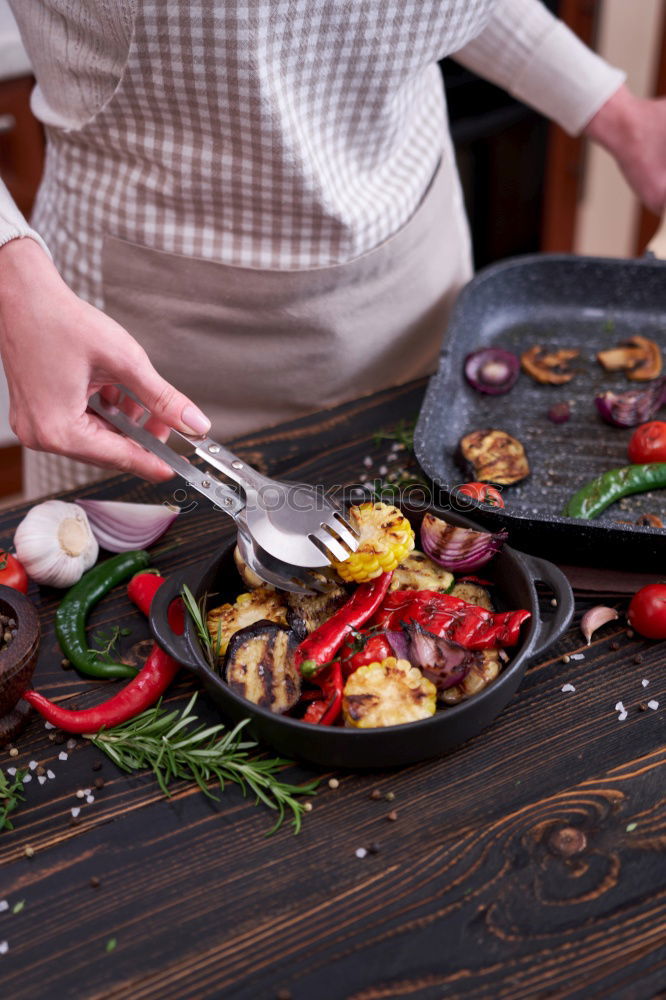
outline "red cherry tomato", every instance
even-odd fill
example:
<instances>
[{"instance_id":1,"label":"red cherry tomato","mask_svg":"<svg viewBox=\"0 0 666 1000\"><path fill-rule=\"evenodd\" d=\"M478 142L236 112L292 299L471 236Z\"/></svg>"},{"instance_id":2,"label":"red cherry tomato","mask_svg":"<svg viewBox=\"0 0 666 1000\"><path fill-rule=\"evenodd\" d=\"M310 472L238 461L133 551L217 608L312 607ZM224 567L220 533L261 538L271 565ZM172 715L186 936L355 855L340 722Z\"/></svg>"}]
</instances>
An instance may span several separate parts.
<instances>
[{"instance_id":1,"label":"red cherry tomato","mask_svg":"<svg viewBox=\"0 0 666 1000\"><path fill-rule=\"evenodd\" d=\"M631 464L639 464L655 462L666 462L666 421L651 421L640 426L635 430L630 440L628 448L628 456Z\"/></svg>"},{"instance_id":2,"label":"red cherry tomato","mask_svg":"<svg viewBox=\"0 0 666 1000\"><path fill-rule=\"evenodd\" d=\"M0 551L0 585L7 586L23 593L27 593L28 587L28 578L25 570L17 558L10 553Z\"/></svg>"},{"instance_id":3,"label":"red cherry tomato","mask_svg":"<svg viewBox=\"0 0 666 1000\"><path fill-rule=\"evenodd\" d=\"M627 617L632 628L645 637L653 639L666 639L666 584L657 583L648 585L642 588L632 597L629 607Z\"/></svg>"},{"instance_id":4,"label":"red cherry tomato","mask_svg":"<svg viewBox=\"0 0 666 1000\"><path fill-rule=\"evenodd\" d=\"M470 482L457 487L457 492L466 495L479 502L504 509L504 502L500 492L496 487L482 482Z\"/></svg>"}]
</instances>

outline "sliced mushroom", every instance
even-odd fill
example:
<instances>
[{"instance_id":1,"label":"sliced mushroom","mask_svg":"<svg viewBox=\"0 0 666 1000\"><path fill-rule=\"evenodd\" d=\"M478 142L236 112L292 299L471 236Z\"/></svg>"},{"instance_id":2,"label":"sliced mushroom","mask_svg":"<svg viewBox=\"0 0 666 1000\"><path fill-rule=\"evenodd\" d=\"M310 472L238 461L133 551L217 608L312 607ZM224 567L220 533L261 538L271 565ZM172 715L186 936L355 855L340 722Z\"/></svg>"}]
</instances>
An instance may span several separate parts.
<instances>
[{"instance_id":1,"label":"sliced mushroom","mask_svg":"<svg viewBox=\"0 0 666 1000\"><path fill-rule=\"evenodd\" d=\"M662 357L659 345L647 338L636 334L628 340L615 347L598 353L596 358L606 371L625 371L628 379L635 381L647 381L657 377L662 371Z\"/></svg>"},{"instance_id":2,"label":"sliced mushroom","mask_svg":"<svg viewBox=\"0 0 666 1000\"><path fill-rule=\"evenodd\" d=\"M576 349L560 348L549 352L543 345L536 345L521 354L521 363L524 371L541 384L551 384L556 385L568 383L573 378L575 373L569 369L568 362L579 356L580 351Z\"/></svg>"}]
</instances>

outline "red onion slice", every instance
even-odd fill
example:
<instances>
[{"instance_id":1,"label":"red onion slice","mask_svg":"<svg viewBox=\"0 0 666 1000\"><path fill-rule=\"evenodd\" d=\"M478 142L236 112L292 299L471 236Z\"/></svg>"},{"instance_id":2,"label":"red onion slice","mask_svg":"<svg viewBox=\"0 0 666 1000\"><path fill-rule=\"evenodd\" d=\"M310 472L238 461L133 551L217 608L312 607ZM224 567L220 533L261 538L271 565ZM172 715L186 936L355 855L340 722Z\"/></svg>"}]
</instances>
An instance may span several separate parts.
<instances>
[{"instance_id":1,"label":"red onion slice","mask_svg":"<svg viewBox=\"0 0 666 1000\"><path fill-rule=\"evenodd\" d=\"M439 693L461 682L473 664L481 659L483 654L478 651L471 651L445 637L441 637L429 632L418 623L404 623L402 632L386 631L386 636L397 658L407 659L413 666L418 667L426 677L434 683Z\"/></svg>"},{"instance_id":2,"label":"red onion slice","mask_svg":"<svg viewBox=\"0 0 666 1000\"><path fill-rule=\"evenodd\" d=\"M425 514L423 520L421 530L421 548L432 560L450 571L466 571L478 568L490 561L500 549L508 537L508 533L504 530L496 533L481 532L452 525L430 514Z\"/></svg>"},{"instance_id":3,"label":"red onion slice","mask_svg":"<svg viewBox=\"0 0 666 1000\"><path fill-rule=\"evenodd\" d=\"M482 393L496 395L507 393L514 385L520 373L520 359L514 354L500 348L489 347L469 354L465 357L464 372L467 380L474 389Z\"/></svg>"},{"instance_id":4,"label":"red onion slice","mask_svg":"<svg viewBox=\"0 0 666 1000\"><path fill-rule=\"evenodd\" d=\"M595 404L600 415L604 421L614 426L623 427L633 427L652 419L666 401L666 377L662 377L645 388L628 390L622 393L608 391L595 397Z\"/></svg>"},{"instance_id":5,"label":"red onion slice","mask_svg":"<svg viewBox=\"0 0 666 1000\"><path fill-rule=\"evenodd\" d=\"M111 552L121 552L146 548L164 533L178 515L179 510L164 504L148 504L82 499L75 502L83 508L87 515L92 531L100 546Z\"/></svg>"}]
</instances>

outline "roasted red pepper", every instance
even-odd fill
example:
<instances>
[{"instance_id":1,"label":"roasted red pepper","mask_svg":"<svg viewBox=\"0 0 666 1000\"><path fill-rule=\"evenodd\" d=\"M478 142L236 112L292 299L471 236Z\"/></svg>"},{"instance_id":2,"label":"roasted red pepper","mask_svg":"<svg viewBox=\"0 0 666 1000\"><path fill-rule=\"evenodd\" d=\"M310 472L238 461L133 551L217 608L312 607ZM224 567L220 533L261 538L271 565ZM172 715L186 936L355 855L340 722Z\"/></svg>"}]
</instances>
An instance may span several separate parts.
<instances>
[{"instance_id":1,"label":"roasted red pepper","mask_svg":"<svg viewBox=\"0 0 666 1000\"><path fill-rule=\"evenodd\" d=\"M142 669L121 691L100 705L89 709L72 711L55 704L38 692L31 690L25 692L22 697L34 707L47 721L71 733L90 733L120 724L134 717L157 701L172 681L181 665L154 643ZM152 598L164 579L153 574L141 573L128 584L128 591L133 600L144 612L148 612ZM184 608L179 597L171 603L168 612L168 621L174 633L182 634L184 630ZM135 583L140 576L143 583Z\"/></svg>"},{"instance_id":2,"label":"roasted red pepper","mask_svg":"<svg viewBox=\"0 0 666 1000\"><path fill-rule=\"evenodd\" d=\"M470 650L477 650L514 645L518 640L522 623L530 618L530 612L523 610L494 613L450 595L429 591L398 590L388 594L370 624L388 631L399 631L403 622L416 622L428 631L438 636L443 636Z\"/></svg>"},{"instance_id":3,"label":"roasted red pepper","mask_svg":"<svg viewBox=\"0 0 666 1000\"><path fill-rule=\"evenodd\" d=\"M370 581L358 585L352 596L341 606L335 614L311 633L298 647L295 653L295 663L305 677L313 677L326 664L330 663L345 639L355 630L365 624L379 608L386 595L393 573L386 573Z\"/></svg>"},{"instance_id":4,"label":"roasted red pepper","mask_svg":"<svg viewBox=\"0 0 666 1000\"><path fill-rule=\"evenodd\" d=\"M339 718L342 706L343 680L340 662L336 660L320 671L314 678L321 690L321 695L311 701L303 717L303 721L321 725L333 725Z\"/></svg>"}]
</instances>

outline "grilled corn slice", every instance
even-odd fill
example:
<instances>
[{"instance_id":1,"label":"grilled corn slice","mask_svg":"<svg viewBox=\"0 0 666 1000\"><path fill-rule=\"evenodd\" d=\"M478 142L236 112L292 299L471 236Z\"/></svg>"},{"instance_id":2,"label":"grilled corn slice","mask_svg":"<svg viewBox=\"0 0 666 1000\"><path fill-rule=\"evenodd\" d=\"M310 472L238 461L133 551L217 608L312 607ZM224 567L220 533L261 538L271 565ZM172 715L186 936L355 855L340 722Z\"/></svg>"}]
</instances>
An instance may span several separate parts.
<instances>
[{"instance_id":1,"label":"grilled corn slice","mask_svg":"<svg viewBox=\"0 0 666 1000\"><path fill-rule=\"evenodd\" d=\"M407 661L389 657L380 662L375 662L357 669L348 679L344 687L342 707L345 726L357 728L372 728L403 724L427 718L436 712L436 687L430 680L426 679L418 668L414 667Z\"/></svg>"},{"instance_id":2,"label":"grilled corn slice","mask_svg":"<svg viewBox=\"0 0 666 1000\"><path fill-rule=\"evenodd\" d=\"M234 604L227 603L209 611L207 617L207 627L220 658L226 653L231 637L238 631L261 620L267 620L283 625L287 623L287 610L283 597L270 587L259 587L251 592L239 594Z\"/></svg>"},{"instance_id":3,"label":"grilled corn slice","mask_svg":"<svg viewBox=\"0 0 666 1000\"><path fill-rule=\"evenodd\" d=\"M442 593L449 592L454 580L453 574L435 563L423 552L414 549L399 565L395 571L390 586L390 590L427 590Z\"/></svg>"},{"instance_id":4,"label":"grilled corn slice","mask_svg":"<svg viewBox=\"0 0 666 1000\"><path fill-rule=\"evenodd\" d=\"M379 502L367 502L350 508L348 517L360 535L359 547L345 561L333 563L334 568L342 579L347 582L364 582L396 569L414 547L414 533L408 520L396 507Z\"/></svg>"}]
</instances>

